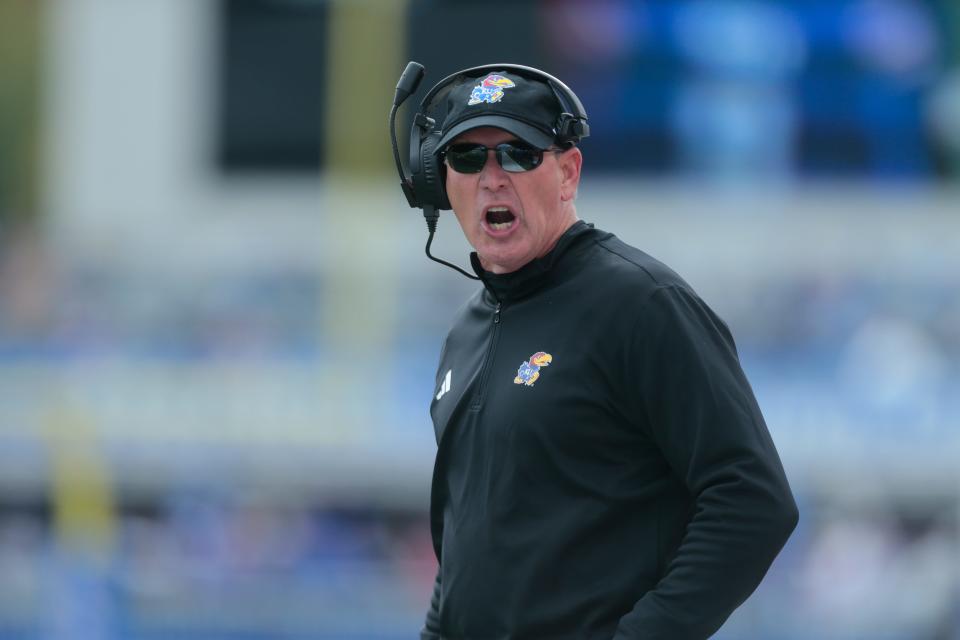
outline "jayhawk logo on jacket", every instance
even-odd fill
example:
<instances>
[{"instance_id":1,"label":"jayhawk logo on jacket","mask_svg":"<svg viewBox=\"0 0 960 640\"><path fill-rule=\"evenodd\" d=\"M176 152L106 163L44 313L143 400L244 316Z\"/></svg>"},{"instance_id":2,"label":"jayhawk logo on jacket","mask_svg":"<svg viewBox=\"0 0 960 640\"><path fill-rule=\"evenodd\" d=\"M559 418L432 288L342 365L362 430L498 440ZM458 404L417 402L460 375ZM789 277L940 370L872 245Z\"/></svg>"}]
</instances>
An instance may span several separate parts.
<instances>
[{"instance_id":1,"label":"jayhawk logo on jacket","mask_svg":"<svg viewBox=\"0 0 960 640\"><path fill-rule=\"evenodd\" d=\"M498 74L490 74L474 87L471 93L468 105L475 105L483 102L492 103L500 102L504 95L504 89L514 87L515 83L511 80Z\"/></svg>"},{"instance_id":2,"label":"jayhawk logo on jacket","mask_svg":"<svg viewBox=\"0 0 960 640\"><path fill-rule=\"evenodd\" d=\"M523 384L527 386L532 386L540 376L540 368L549 366L552 361L552 355L541 351L532 355L529 360L523 363L518 370L517 375L514 380L514 384Z\"/></svg>"}]
</instances>

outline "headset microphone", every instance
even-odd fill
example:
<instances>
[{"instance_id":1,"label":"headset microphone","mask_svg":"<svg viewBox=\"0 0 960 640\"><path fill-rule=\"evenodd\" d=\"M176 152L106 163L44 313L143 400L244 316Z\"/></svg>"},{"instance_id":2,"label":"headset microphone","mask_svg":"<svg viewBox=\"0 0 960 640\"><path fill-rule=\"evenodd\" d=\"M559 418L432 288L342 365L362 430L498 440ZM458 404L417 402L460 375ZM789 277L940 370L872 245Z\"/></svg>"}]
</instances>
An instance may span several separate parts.
<instances>
[{"instance_id":1,"label":"headset microphone","mask_svg":"<svg viewBox=\"0 0 960 640\"><path fill-rule=\"evenodd\" d=\"M424 75L424 67L417 62L411 61L407 65L398 82L389 118L390 130L393 152L398 172L401 179L401 187L411 208L417 208L417 201L413 189L412 182L405 174L400 158L395 129L395 115L398 109L406 99L416 91Z\"/></svg>"},{"instance_id":2,"label":"headset microphone","mask_svg":"<svg viewBox=\"0 0 960 640\"><path fill-rule=\"evenodd\" d=\"M431 139L436 142L437 136L429 137L435 126L435 121L422 113L416 114L411 132L411 169L409 177L405 172L400 157L396 134L396 114L398 109L417 89L424 75L424 66L411 60L407 65L398 81L389 118L390 133L394 157L401 183L402 190L411 208L421 208L428 227L428 239L424 250L429 259L454 269L469 278L479 280L479 278L452 264L431 255L430 250L439 218L438 199L441 207L450 208L440 183L442 179L439 175L438 161L433 154L421 154L421 149ZM433 192L423 198L418 196L418 187L421 192Z\"/></svg>"}]
</instances>

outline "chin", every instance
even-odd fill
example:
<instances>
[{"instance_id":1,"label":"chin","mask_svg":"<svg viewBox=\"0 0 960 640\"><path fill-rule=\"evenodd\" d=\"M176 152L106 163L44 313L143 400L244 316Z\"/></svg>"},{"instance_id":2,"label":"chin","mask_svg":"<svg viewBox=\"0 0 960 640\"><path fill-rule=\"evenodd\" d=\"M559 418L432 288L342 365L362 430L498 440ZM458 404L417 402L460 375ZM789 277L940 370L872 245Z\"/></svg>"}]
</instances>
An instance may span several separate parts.
<instances>
[{"instance_id":1,"label":"chin","mask_svg":"<svg viewBox=\"0 0 960 640\"><path fill-rule=\"evenodd\" d=\"M482 263L486 265L496 265L504 269L508 272L517 270L535 257L535 253L524 238L510 238L500 242L490 238L484 233L479 242L473 245L481 259Z\"/></svg>"},{"instance_id":2,"label":"chin","mask_svg":"<svg viewBox=\"0 0 960 640\"><path fill-rule=\"evenodd\" d=\"M494 254L483 255L481 261L486 264L485 269L496 272L502 270L501 272L506 273L512 272L517 270L524 266L530 260L514 254Z\"/></svg>"}]
</instances>

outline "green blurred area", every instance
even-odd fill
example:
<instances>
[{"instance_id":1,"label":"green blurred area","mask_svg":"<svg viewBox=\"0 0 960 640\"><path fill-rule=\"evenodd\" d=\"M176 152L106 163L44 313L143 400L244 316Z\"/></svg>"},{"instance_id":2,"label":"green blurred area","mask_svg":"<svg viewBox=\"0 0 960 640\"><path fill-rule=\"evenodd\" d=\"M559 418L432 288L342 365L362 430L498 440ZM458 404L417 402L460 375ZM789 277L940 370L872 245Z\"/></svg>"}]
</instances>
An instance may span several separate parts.
<instances>
[{"instance_id":1,"label":"green blurred area","mask_svg":"<svg viewBox=\"0 0 960 640\"><path fill-rule=\"evenodd\" d=\"M41 28L45 3L41 0L5 0L0 6L0 225L7 226L37 216L39 204L40 133L43 53Z\"/></svg>"}]
</instances>

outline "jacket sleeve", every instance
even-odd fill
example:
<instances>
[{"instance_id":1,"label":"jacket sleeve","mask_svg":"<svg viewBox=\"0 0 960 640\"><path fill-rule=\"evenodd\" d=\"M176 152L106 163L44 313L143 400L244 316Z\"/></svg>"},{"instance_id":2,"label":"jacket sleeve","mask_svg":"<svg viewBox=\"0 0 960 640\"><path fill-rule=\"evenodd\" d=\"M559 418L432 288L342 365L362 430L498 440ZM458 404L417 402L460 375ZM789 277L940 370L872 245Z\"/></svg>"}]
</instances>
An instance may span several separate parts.
<instances>
[{"instance_id":1,"label":"jacket sleeve","mask_svg":"<svg viewBox=\"0 0 960 640\"><path fill-rule=\"evenodd\" d=\"M438 567L432 595L426 617L424 626L421 630L420 635L421 640L441 640L440 621L439 605L440 601L441 586L440 582L441 578L441 569Z\"/></svg>"},{"instance_id":2,"label":"jacket sleeve","mask_svg":"<svg viewBox=\"0 0 960 640\"><path fill-rule=\"evenodd\" d=\"M682 286L669 285L656 289L641 312L644 331L634 331L628 366L637 411L674 474L681 479L694 500L693 516L661 580L620 621L614 640L691 640L709 637L755 589L798 522L798 512L780 460L749 385L740 366L732 337L724 324L695 294Z\"/></svg>"}]
</instances>

